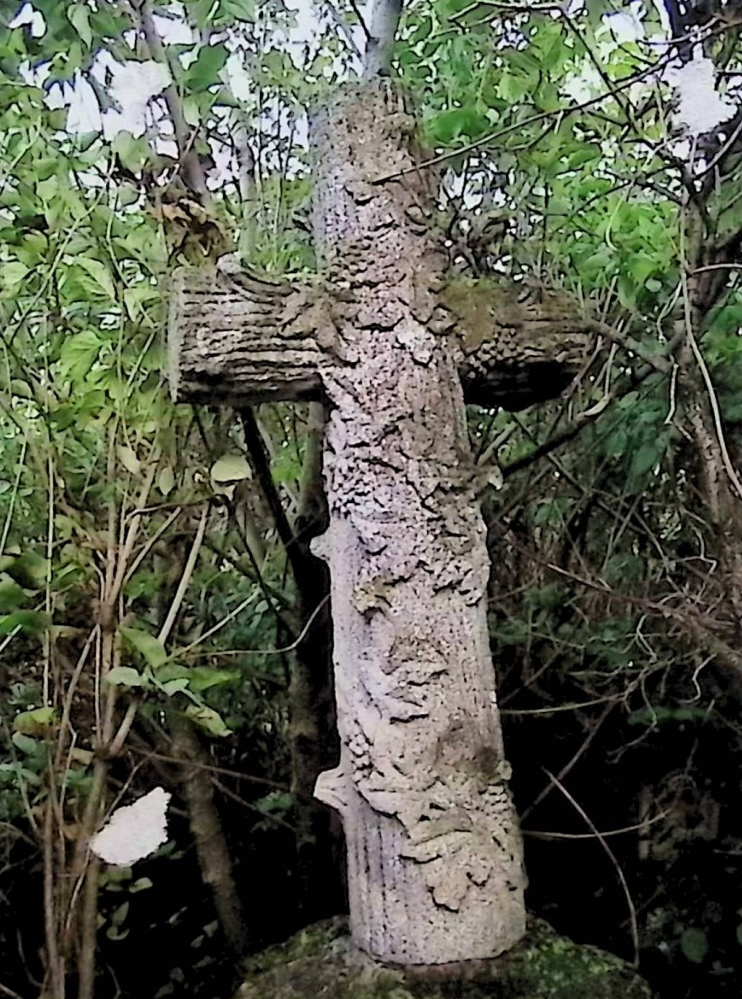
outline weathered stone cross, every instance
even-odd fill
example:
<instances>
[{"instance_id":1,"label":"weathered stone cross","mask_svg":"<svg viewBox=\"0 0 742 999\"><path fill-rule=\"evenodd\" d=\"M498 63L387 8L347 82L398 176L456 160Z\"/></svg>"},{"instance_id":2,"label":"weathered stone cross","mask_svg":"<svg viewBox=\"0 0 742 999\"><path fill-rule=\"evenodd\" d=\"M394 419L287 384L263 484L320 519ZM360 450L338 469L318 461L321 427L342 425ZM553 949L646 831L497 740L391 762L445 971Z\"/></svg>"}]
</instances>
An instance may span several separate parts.
<instances>
[{"instance_id":1,"label":"weathered stone cross","mask_svg":"<svg viewBox=\"0 0 742 999\"><path fill-rule=\"evenodd\" d=\"M487 629L486 596L489 568L467 433L464 400L518 408L558 394L569 381L584 347L584 325L553 296L536 305L519 304L516 293L446 277L444 255L426 219L436 210L431 172L414 169L419 161L414 120L388 80L345 88L314 121L314 231L320 264L319 279L309 287L241 274L181 272L174 292L170 326L173 390L176 400L241 405L269 400L326 399L330 410L323 459L331 526L313 547L330 565L340 764L317 780L316 796L341 812L347 843L351 928L355 943L383 961L407 965L440 964L493 957L511 947L525 931L521 838L508 789L509 767L504 757Z\"/></svg>"}]
</instances>

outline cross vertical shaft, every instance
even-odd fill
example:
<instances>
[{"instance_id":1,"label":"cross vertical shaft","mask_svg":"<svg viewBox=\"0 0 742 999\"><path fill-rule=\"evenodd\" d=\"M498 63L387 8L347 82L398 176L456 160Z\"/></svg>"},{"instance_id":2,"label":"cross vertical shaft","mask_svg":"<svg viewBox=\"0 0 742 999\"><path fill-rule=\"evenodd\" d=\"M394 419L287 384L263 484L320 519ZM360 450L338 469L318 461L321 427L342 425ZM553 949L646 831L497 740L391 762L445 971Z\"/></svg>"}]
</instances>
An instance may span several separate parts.
<instances>
[{"instance_id":1,"label":"cross vertical shaft","mask_svg":"<svg viewBox=\"0 0 742 999\"><path fill-rule=\"evenodd\" d=\"M317 797L340 810L346 834L352 934L357 945L385 961L404 964L439 964L493 956L511 947L525 930L520 832L509 796L486 621L488 566L483 522L473 490L473 471L454 341L431 329L444 264L421 217L432 208L432 197L415 165L414 124L391 85L380 82L340 96L316 119L312 133L315 167L314 226L337 334L333 358L322 365L321 376L330 407L324 463L331 527L313 548L330 562L338 722L342 748L340 765L317 781ZM405 173L398 181L373 182L396 169Z\"/></svg>"}]
</instances>

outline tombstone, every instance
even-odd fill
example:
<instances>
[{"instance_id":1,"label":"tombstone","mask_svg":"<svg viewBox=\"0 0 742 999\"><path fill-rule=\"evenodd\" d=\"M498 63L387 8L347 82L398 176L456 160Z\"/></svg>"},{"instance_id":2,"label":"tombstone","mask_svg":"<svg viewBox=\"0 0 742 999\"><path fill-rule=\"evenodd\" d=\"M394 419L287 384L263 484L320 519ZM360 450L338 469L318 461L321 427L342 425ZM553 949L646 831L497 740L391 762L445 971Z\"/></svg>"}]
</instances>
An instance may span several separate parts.
<instances>
[{"instance_id":1,"label":"tombstone","mask_svg":"<svg viewBox=\"0 0 742 999\"><path fill-rule=\"evenodd\" d=\"M512 947L526 930L521 836L508 787L510 769L504 755L487 626L488 559L466 423L465 400L517 409L556 395L570 382L585 351L585 327L556 295L523 302L517 289L450 276L434 223L436 175L421 168L414 119L389 80L346 86L313 121L313 225L320 273L311 281L274 280L241 270L183 271L176 276L170 318L171 383L175 400L239 406L274 400L325 400L329 410L323 459L330 527L313 547L330 565L336 696L341 749L340 765L317 780L316 796L341 814L347 846L351 933L356 945L385 963L399 965L438 965L493 957Z\"/></svg>"}]
</instances>

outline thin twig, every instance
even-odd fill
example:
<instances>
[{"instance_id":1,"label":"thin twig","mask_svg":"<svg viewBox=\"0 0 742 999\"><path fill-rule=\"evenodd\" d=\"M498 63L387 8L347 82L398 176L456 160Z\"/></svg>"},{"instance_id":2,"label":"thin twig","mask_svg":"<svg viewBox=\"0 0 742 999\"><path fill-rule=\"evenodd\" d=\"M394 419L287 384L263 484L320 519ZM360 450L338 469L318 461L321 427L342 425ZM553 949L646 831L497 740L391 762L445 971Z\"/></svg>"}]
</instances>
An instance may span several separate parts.
<instances>
[{"instance_id":1,"label":"thin twig","mask_svg":"<svg viewBox=\"0 0 742 999\"><path fill-rule=\"evenodd\" d=\"M707 392L723 466L738 498L742 499L742 485L731 460L726 443L720 408L711 376L694 335L691 311L690 296L687 281L687 275L683 273L681 279L683 283L683 297L685 328L685 333L702 376Z\"/></svg>"},{"instance_id":2,"label":"thin twig","mask_svg":"<svg viewBox=\"0 0 742 999\"><path fill-rule=\"evenodd\" d=\"M634 951L634 965L638 967L639 961L639 939L636 909L627 884L625 877L618 861L603 835L596 827L584 810L565 787L561 784L557 778L544 767L544 772L567 799L586 823L595 837L599 841L615 868L627 902L629 913L632 940Z\"/></svg>"},{"instance_id":3,"label":"thin twig","mask_svg":"<svg viewBox=\"0 0 742 999\"><path fill-rule=\"evenodd\" d=\"M169 637L190 583L201 548L210 512L210 504L206 503L192 544L176 591L164 622L157 637L160 642L164 645Z\"/></svg>"},{"instance_id":4,"label":"thin twig","mask_svg":"<svg viewBox=\"0 0 742 999\"><path fill-rule=\"evenodd\" d=\"M0 985L0 994L10 997L10 999L23 999L20 995L11 989L1 984Z\"/></svg>"},{"instance_id":5,"label":"thin twig","mask_svg":"<svg viewBox=\"0 0 742 999\"><path fill-rule=\"evenodd\" d=\"M288 793L290 792L290 788L287 784L260 777L244 772L222 767L212 764L207 764L195 761L189 761L189 766L200 769L204 769L212 773L229 776L261 786ZM176 764L182 767L182 759L148 749L144 749L132 746L132 751L141 755L164 762Z\"/></svg>"},{"instance_id":6,"label":"thin twig","mask_svg":"<svg viewBox=\"0 0 742 999\"><path fill-rule=\"evenodd\" d=\"M615 706L616 701L608 701L602 713L586 737L571 758L560 771L557 780L562 781L566 777L588 748L597 734L603 723ZM534 800L521 814L521 821L525 821L527 817L549 794L556 785L552 780L537 796Z\"/></svg>"},{"instance_id":7,"label":"thin twig","mask_svg":"<svg viewBox=\"0 0 742 999\"><path fill-rule=\"evenodd\" d=\"M330 0L325 0L324 4L325 8L329 11L336 25L345 38L349 48L356 58L362 60L362 53L353 36L351 28L334 3Z\"/></svg>"},{"instance_id":8,"label":"thin twig","mask_svg":"<svg viewBox=\"0 0 742 999\"><path fill-rule=\"evenodd\" d=\"M552 13L563 14L565 6L564 2L543 3L526 3L518 4L510 0L476 0L468 6L452 15L450 19L455 22L461 20L469 14L479 10L483 7L490 7L507 14L519 15L524 14Z\"/></svg>"},{"instance_id":9,"label":"thin twig","mask_svg":"<svg viewBox=\"0 0 742 999\"><path fill-rule=\"evenodd\" d=\"M356 0L349 0L349 4L353 12L356 16L367 43L373 39L364 17L357 4Z\"/></svg>"},{"instance_id":10,"label":"thin twig","mask_svg":"<svg viewBox=\"0 0 742 999\"><path fill-rule=\"evenodd\" d=\"M554 118L561 119L599 104L653 75L673 60L669 55L660 59L650 67L637 73L624 77L609 91L583 101L574 103L565 107L538 113L522 121L517 122L484 136L460 148L449 150L409 167L372 179L371 184L381 184L464 155L486 146L514 132L521 132L529 126L538 122Z\"/></svg>"},{"instance_id":11,"label":"thin twig","mask_svg":"<svg viewBox=\"0 0 742 999\"><path fill-rule=\"evenodd\" d=\"M137 699L133 699L129 704L117 731L108 748L108 753L110 757L115 757L120 754L137 713L140 705Z\"/></svg>"},{"instance_id":12,"label":"thin twig","mask_svg":"<svg viewBox=\"0 0 742 999\"><path fill-rule=\"evenodd\" d=\"M599 321L589 321L589 325L596 333L621 346L626 350L632 352L647 364L662 374L669 374L673 366L672 361L663 353L658 353L639 341L629 334L612 325Z\"/></svg>"},{"instance_id":13,"label":"thin twig","mask_svg":"<svg viewBox=\"0 0 742 999\"><path fill-rule=\"evenodd\" d=\"M608 697L601 697L581 702L571 702L555 706L529 709L501 709L499 713L503 716L529 716L550 715L566 711L574 711L580 709L610 702L614 702L618 699L612 695Z\"/></svg>"},{"instance_id":14,"label":"thin twig","mask_svg":"<svg viewBox=\"0 0 742 999\"><path fill-rule=\"evenodd\" d=\"M593 832L582 834L522 829L524 836L540 839L559 840L588 840L597 838ZM607 831L601 831L600 836L605 837L611 837L641 831L647 827L665 819L671 814L669 810L665 810L652 818L629 826Z\"/></svg>"},{"instance_id":15,"label":"thin twig","mask_svg":"<svg viewBox=\"0 0 742 999\"><path fill-rule=\"evenodd\" d=\"M136 556L130 562L130 566L126 573L124 580L124 585L126 585L134 575L141 564L159 539L169 528L172 524L183 511L184 506L177 506L156 530L150 538L144 543ZM149 512L156 508L149 507L149 510L137 511L142 514Z\"/></svg>"},{"instance_id":16,"label":"thin twig","mask_svg":"<svg viewBox=\"0 0 742 999\"><path fill-rule=\"evenodd\" d=\"M278 816L264 810L258 806L247 801L229 788L217 779L212 779L213 785L223 794L249 810L258 813L263 819L281 826L287 829L291 832L296 835L297 831L295 827Z\"/></svg>"},{"instance_id":17,"label":"thin twig","mask_svg":"<svg viewBox=\"0 0 742 999\"><path fill-rule=\"evenodd\" d=\"M330 598L329 594L323 597L307 620L299 635L290 645L276 649L266 650L244 650L244 655L261 655L268 656L282 654L294 650L302 641L309 629L313 621ZM174 659L185 655L223 627L255 599L255 594L253 594L235 608L218 623L188 646L177 650L172 654Z\"/></svg>"}]
</instances>

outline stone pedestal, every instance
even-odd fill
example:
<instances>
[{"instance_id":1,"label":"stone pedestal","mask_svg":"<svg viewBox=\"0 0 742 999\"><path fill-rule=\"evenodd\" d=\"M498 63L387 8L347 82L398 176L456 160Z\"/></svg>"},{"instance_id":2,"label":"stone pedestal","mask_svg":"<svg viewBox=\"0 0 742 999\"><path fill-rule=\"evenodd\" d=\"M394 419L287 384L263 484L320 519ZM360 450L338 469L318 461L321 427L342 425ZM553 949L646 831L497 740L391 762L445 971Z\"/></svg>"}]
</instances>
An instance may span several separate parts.
<instances>
[{"instance_id":1,"label":"stone pedestal","mask_svg":"<svg viewBox=\"0 0 742 999\"><path fill-rule=\"evenodd\" d=\"M559 935L543 920L529 919L526 937L506 954L494 960L466 962L455 967L442 965L417 970L383 968L352 947L345 920L339 918L306 929L284 944L268 950L251 961L245 982L234 999L652 999L651 989L633 968L613 955L587 945L579 945Z\"/></svg>"}]
</instances>

